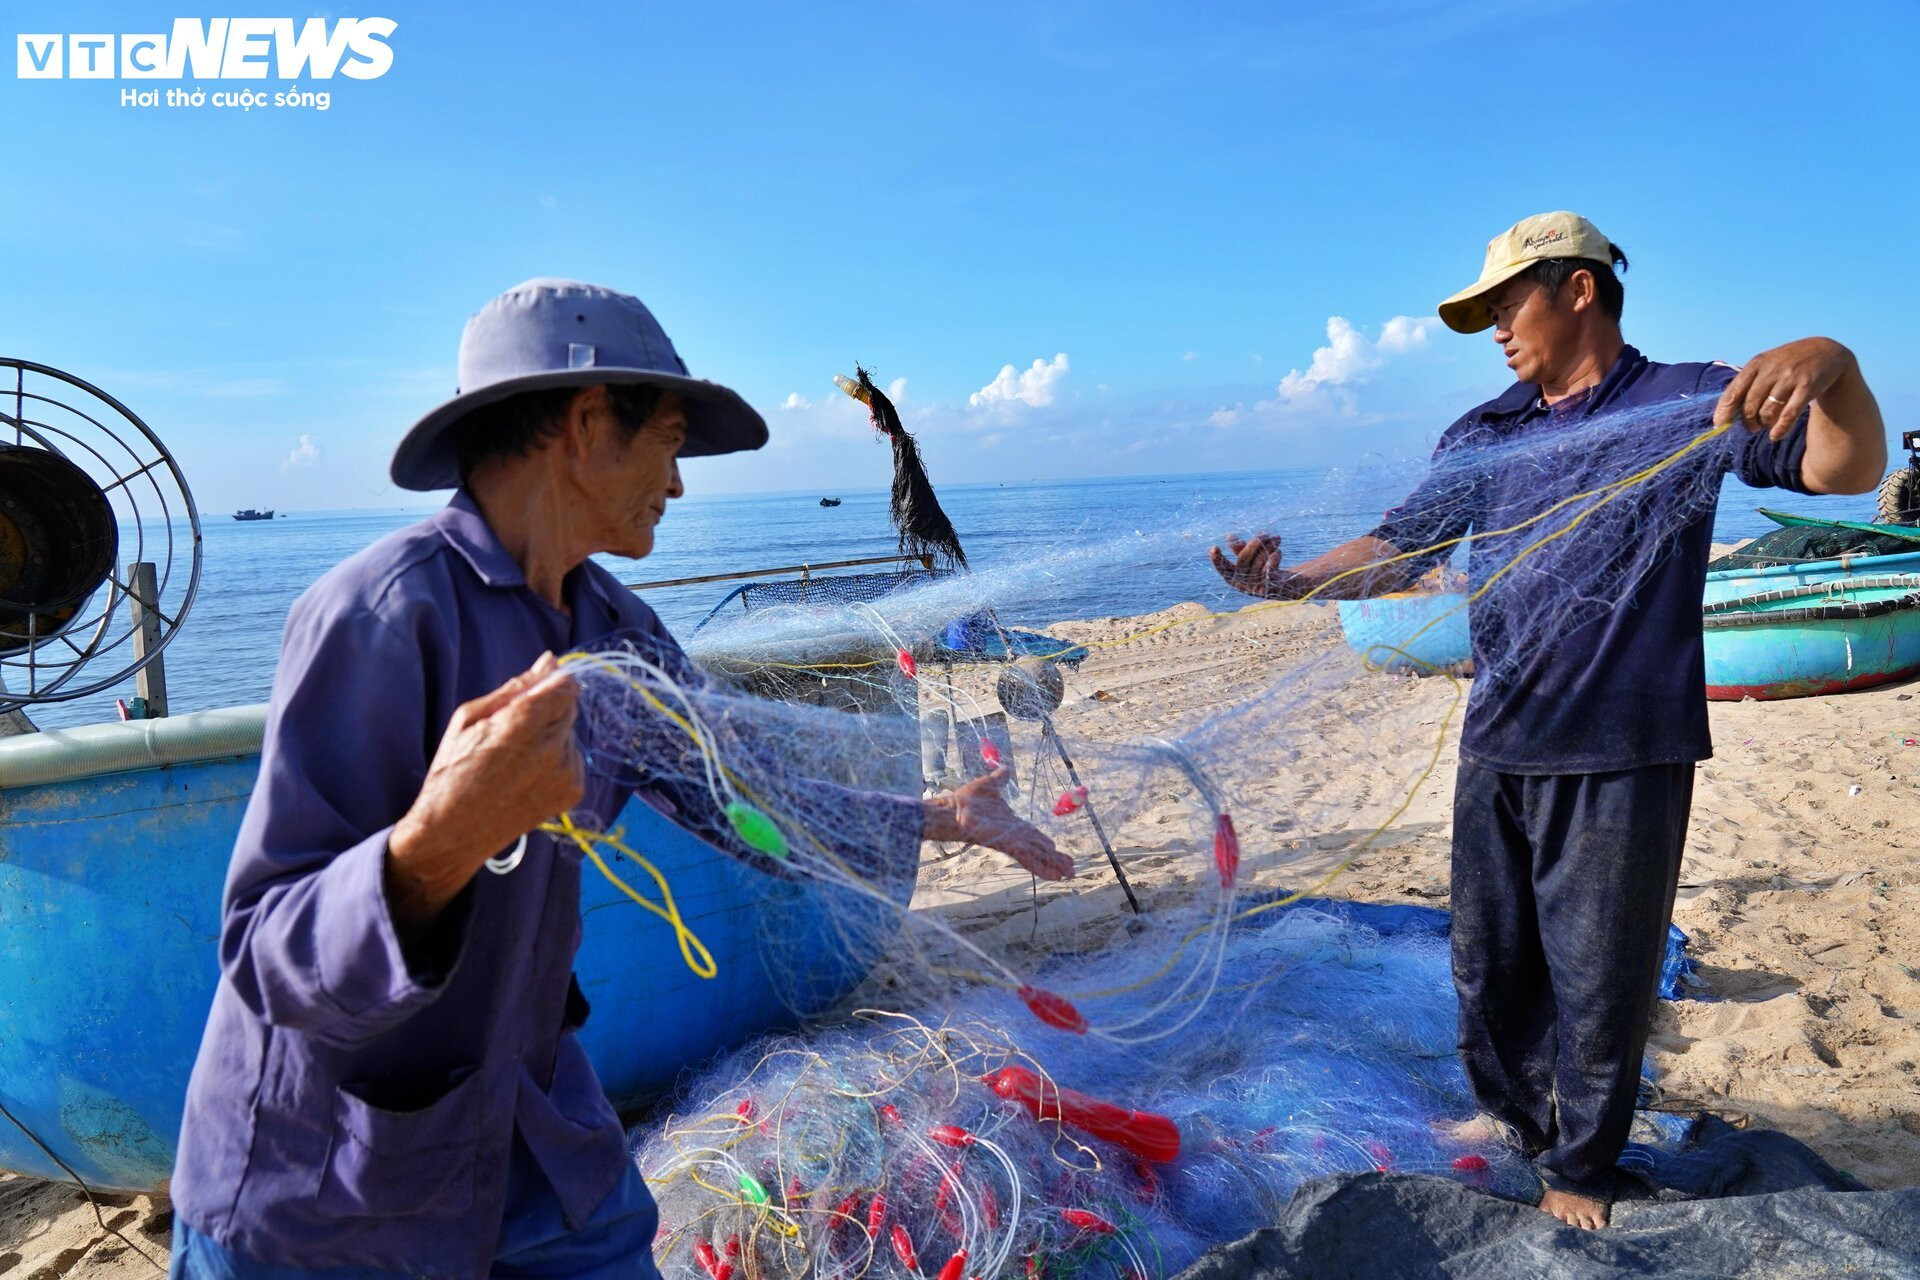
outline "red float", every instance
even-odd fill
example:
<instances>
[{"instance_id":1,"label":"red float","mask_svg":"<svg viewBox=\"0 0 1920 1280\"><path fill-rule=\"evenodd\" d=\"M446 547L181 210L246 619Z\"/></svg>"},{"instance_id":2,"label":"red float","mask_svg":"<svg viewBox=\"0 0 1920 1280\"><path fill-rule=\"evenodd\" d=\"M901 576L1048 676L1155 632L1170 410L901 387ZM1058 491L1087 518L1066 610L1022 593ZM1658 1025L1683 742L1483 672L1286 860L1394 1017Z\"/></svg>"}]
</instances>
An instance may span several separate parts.
<instances>
[{"instance_id":1,"label":"red float","mask_svg":"<svg viewBox=\"0 0 1920 1280\"><path fill-rule=\"evenodd\" d=\"M1062 1219L1076 1228L1096 1234L1114 1234L1115 1226L1099 1215L1085 1209L1067 1208L1061 1211Z\"/></svg>"},{"instance_id":2,"label":"red float","mask_svg":"<svg viewBox=\"0 0 1920 1280\"><path fill-rule=\"evenodd\" d=\"M1182 1139L1177 1125L1165 1116L1121 1107L1057 1085L1028 1068L1011 1064L981 1078L998 1096L1019 1102L1039 1120L1060 1122L1118 1145L1147 1161L1166 1163L1178 1158Z\"/></svg>"},{"instance_id":3,"label":"red float","mask_svg":"<svg viewBox=\"0 0 1920 1280\"><path fill-rule=\"evenodd\" d=\"M917 1256L911 1239L904 1226L896 1223L891 1230L891 1243L893 1251L903 1265L910 1270L918 1270Z\"/></svg>"},{"instance_id":4,"label":"red float","mask_svg":"<svg viewBox=\"0 0 1920 1280\"><path fill-rule=\"evenodd\" d=\"M1087 1020L1072 1003L1057 994L1028 985L1020 988L1018 992L1019 997L1037 1018L1048 1025L1077 1034L1084 1034L1088 1026Z\"/></svg>"},{"instance_id":5,"label":"red float","mask_svg":"<svg viewBox=\"0 0 1920 1280\"><path fill-rule=\"evenodd\" d=\"M928 1136L934 1141L950 1147L963 1148L972 1146L977 1139L963 1127L941 1123L929 1129Z\"/></svg>"},{"instance_id":6,"label":"red float","mask_svg":"<svg viewBox=\"0 0 1920 1280\"><path fill-rule=\"evenodd\" d=\"M1235 883L1240 862L1240 846L1231 816L1222 812L1216 819L1214 838L1214 857L1222 888L1231 889Z\"/></svg>"}]
</instances>

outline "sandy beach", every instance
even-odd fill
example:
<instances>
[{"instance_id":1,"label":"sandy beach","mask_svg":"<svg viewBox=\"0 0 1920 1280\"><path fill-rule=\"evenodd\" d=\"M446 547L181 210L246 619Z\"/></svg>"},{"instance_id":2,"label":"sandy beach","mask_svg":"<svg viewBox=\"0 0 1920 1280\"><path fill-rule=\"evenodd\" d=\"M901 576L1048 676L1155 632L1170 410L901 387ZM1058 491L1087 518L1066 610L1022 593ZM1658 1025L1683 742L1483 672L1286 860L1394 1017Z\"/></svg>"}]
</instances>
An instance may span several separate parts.
<instances>
[{"instance_id":1,"label":"sandy beach","mask_svg":"<svg viewBox=\"0 0 1920 1280\"><path fill-rule=\"evenodd\" d=\"M1872 1188L1920 1184L1920 975L1920 843L1911 814L1920 786L1920 685L1898 685L1844 695L1774 703L1714 704L1710 713L1717 755L1700 770L1675 922L1690 935L1705 998L1660 1004L1650 1051L1666 1106L1784 1130ZM1458 738L1457 688L1451 681L1375 674L1308 708L1324 753L1275 763L1262 780L1237 783L1236 810L1245 813L1313 812L1301 796L1329 793L1329 773L1345 758L1368 773L1339 779L1339 820L1245 837L1248 872L1256 885L1307 886L1348 857L1365 834L1392 816L1385 833L1324 891L1359 900L1447 905L1450 801ZM1341 642L1331 608L1253 608L1217 617L1189 604L1149 618L1063 623L1051 632L1083 642L1119 639L1165 621L1181 623L1150 638L1098 650L1069 677L1061 731L1092 730L1122 712L1131 731L1144 736L1191 724L1214 709L1244 704L1308 656ZM0 1275L12 1280L151 1275L164 1254L171 1218L163 1197L101 1196L104 1221L127 1239L101 1232L93 1211L73 1187L0 1177ZM1003 927L1034 906L1023 879L999 875L983 853L929 853L918 901L983 931ZM1075 914L1099 921L1119 897L1111 877L1089 873L1070 888L1048 889L1040 909L1066 899ZM1437 767L1408 795L1405 785L1438 743ZM1153 887L1152 859L1138 859L1135 874L1145 892Z\"/></svg>"}]
</instances>

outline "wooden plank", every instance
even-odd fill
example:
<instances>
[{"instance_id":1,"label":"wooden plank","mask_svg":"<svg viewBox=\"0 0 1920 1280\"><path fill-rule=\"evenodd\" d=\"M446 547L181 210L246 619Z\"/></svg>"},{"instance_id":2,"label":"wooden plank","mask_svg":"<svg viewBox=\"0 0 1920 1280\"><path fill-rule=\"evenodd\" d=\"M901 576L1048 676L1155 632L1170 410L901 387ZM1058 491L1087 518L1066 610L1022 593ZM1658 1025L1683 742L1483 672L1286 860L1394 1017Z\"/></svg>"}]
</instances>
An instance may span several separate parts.
<instances>
[{"instance_id":1,"label":"wooden plank","mask_svg":"<svg viewBox=\"0 0 1920 1280\"><path fill-rule=\"evenodd\" d=\"M156 568L155 563L142 561L129 566L129 594L135 658L146 661L136 676L136 690L138 701L144 713L140 718L154 719L166 717L168 708L163 656L160 651L160 622Z\"/></svg>"}]
</instances>

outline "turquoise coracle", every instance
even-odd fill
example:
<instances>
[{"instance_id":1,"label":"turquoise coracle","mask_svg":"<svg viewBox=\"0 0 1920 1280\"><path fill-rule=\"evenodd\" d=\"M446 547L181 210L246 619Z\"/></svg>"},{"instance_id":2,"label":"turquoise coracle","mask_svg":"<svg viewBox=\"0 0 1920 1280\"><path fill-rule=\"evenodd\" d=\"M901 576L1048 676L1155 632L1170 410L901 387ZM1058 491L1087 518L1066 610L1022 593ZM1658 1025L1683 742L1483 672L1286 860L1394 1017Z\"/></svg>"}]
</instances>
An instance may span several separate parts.
<instances>
[{"instance_id":1,"label":"turquoise coracle","mask_svg":"<svg viewBox=\"0 0 1920 1280\"><path fill-rule=\"evenodd\" d=\"M1340 621L1348 645L1372 666L1395 671L1435 672L1466 661L1471 656L1466 594L1452 592L1433 594L1399 594L1363 600L1338 601Z\"/></svg>"}]
</instances>

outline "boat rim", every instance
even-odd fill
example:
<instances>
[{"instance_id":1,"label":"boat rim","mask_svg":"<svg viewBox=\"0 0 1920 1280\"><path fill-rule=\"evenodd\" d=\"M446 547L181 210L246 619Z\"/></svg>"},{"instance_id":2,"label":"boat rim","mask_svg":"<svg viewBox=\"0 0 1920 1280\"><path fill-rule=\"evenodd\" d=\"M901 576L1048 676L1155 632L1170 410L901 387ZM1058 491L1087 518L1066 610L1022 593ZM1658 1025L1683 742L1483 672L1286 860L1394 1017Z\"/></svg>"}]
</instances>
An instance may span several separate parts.
<instances>
[{"instance_id":1,"label":"boat rim","mask_svg":"<svg viewBox=\"0 0 1920 1280\"><path fill-rule=\"evenodd\" d=\"M1812 622L1857 620L1880 617L1920 607L1920 574L1912 575L1878 575L1780 588L1703 605L1703 630ZM1848 600L1848 594L1864 591L1900 591L1905 593L1873 600ZM1754 607L1797 600L1818 600L1827 602L1798 608L1770 609Z\"/></svg>"}]
</instances>

